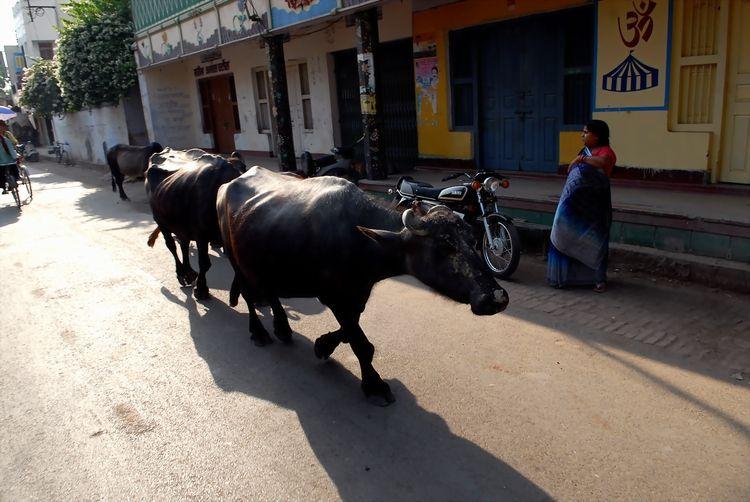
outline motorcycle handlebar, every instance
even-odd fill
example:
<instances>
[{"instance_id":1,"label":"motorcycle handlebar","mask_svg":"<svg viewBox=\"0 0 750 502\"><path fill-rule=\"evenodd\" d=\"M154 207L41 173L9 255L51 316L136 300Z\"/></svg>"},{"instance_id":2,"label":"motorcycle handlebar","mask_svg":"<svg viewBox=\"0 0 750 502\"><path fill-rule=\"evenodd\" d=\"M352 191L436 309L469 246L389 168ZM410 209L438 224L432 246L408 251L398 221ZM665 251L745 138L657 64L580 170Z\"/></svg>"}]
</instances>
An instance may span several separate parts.
<instances>
[{"instance_id":1,"label":"motorcycle handlebar","mask_svg":"<svg viewBox=\"0 0 750 502\"><path fill-rule=\"evenodd\" d=\"M466 175L465 173L455 173L453 174L442 178L442 181L447 181L455 179L460 177Z\"/></svg>"}]
</instances>

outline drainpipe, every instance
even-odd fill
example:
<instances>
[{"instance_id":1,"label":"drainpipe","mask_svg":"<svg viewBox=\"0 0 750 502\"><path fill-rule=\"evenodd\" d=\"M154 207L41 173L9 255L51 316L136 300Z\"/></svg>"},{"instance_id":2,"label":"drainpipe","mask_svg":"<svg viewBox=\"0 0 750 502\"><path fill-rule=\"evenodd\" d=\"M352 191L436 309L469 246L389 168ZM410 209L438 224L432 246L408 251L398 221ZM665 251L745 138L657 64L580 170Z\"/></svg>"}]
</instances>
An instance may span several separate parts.
<instances>
[{"instance_id":1,"label":"drainpipe","mask_svg":"<svg viewBox=\"0 0 750 502\"><path fill-rule=\"evenodd\" d=\"M293 140L291 116L290 112L285 60L283 44L285 38L283 34L264 38L267 47L272 91L272 116L277 128L277 139L280 167L282 171L296 171L296 160Z\"/></svg>"},{"instance_id":2,"label":"drainpipe","mask_svg":"<svg viewBox=\"0 0 750 502\"><path fill-rule=\"evenodd\" d=\"M356 13L357 59L360 89L360 102L362 115L364 138L364 157L368 179L387 179L387 174L382 163L382 154L380 148L379 115L377 111L376 72L376 52L379 42L378 22L377 9L374 8Z\"/></svg>"}]
</instances>

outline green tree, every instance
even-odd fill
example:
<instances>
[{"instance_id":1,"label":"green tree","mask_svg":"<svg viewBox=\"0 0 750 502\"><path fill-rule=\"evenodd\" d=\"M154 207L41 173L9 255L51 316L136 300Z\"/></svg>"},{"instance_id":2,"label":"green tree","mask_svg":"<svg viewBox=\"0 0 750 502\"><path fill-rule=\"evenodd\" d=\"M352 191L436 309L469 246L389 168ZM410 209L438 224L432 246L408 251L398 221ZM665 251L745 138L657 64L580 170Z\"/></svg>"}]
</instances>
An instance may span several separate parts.
<instances>
[{"instance_id":1,"label":"green tree","mask_svg":"<svg viewBox=\"0 0 750 502\"><path fill-rule=\"evenodd\" d=\"M74 111L109 104L116 104L136 82L136 64L130 48L135 40L128 2L121 0L72 0L64 6L70 17L64 22L60 32L56 57L58 64L58 75L63 97L68 111Z\"/></svg>"},{"instance_id":2,"label":"green tree","mask_svg":"<svg viewBox=\"0 0 750 502\"><path fill-rule=\"evenodd\" d=\"M64 110L64 104L57 78L55 64L51 61L40 59L35 62L31 67L26 70L23 80L23 87L20 94L20 104L24 107L31 110L35 113L47 118L56 115L62 114Z\"/></svg>"}]
</instances>

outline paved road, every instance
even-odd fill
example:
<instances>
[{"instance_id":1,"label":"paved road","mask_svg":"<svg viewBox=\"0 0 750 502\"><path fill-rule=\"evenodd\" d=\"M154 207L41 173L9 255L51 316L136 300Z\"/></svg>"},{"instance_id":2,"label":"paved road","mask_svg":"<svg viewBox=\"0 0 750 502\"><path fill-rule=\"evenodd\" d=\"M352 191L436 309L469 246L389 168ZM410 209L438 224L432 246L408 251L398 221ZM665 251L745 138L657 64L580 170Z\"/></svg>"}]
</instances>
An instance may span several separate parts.
<instances>
[{"instance_id":1,"label":"paved road","mask_svg":"<svg viewBox=\"0 0 750 502\"><path fill-rule=\"evenodd\" d=\"M387 408L374 407L361 398L357 361L345 345L326 364L313 358L312 340L337 327L332 315L315 300L286 300L296 343L257 349L248 337L246 309L227 307L229 268L226 260L214 255L209 278L213 299L198 303L175 280L171 258L160 239L153 250L144 244L152 227L140 183L125 186L134 201L123 204L110 190L105 172L40 163L32 166L37 198L18 215L8 195L0 197L0 254L4 279L0 302L0 500L242 498L298 500L517 500L570 499L747 500L750 496L750 299L681 283L663 283L616 273L610 292L553 291L543 285L543 263L526 256L514 282L507 284L512 306L501 316L473 317L468 308L437 296L409 278L396 278L377 285L361 323L377 350L374 364L393 389L398 402Z\"/></svg>"}]
</instances>

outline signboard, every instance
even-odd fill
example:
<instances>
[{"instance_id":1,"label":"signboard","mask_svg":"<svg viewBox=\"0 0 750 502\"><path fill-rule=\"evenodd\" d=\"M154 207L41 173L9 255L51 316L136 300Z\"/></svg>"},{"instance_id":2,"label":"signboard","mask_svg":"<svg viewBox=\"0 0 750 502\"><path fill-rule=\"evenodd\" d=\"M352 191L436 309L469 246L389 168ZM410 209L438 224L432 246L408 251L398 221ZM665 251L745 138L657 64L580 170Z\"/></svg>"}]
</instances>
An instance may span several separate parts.
<instances>
[{"instance_id":1,"label":"signboard","mask_svg":"<svg viewBox=\"0 0 750 502\"><path fill-rule=\"evenodd\" d=\"M671 20L671 0L603 0L597 3L597 30L594 91L595 111L648 110L665 110L668 104L670 32Z\"/></svg>"},{"instance_id":2,"label":"signboard","mask_svg":"<svg viewBox=\"0 0 750 502\"><path fill-rule=\"evenodd\" d=\"M271 13L273 28L277 28L297 23L306 20L328 14L337 9L337 0L271 0Z\"/></svg>"}]
</instances>

